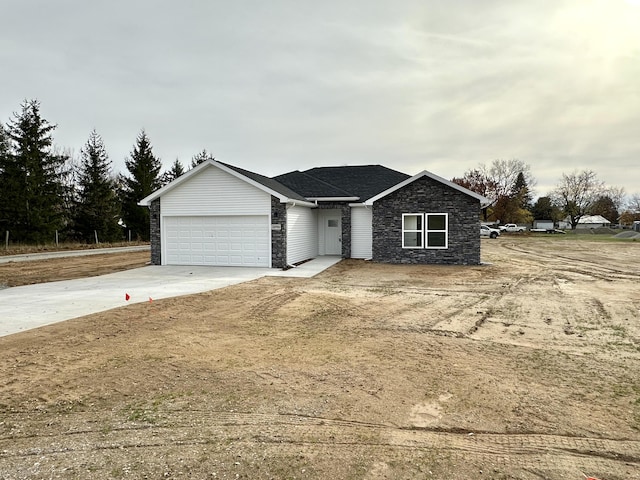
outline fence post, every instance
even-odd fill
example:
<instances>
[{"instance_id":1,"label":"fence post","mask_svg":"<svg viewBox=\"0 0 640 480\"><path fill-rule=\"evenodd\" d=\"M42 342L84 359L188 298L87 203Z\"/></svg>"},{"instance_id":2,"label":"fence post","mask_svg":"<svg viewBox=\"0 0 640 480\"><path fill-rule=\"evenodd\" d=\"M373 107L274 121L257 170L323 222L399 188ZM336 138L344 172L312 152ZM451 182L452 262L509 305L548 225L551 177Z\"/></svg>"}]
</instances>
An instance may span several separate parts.
<instances>
[{"instance_id":1,"label":"fence post","mask_svg":"<svg viewBox=\"0 0 640 480\"><path fill-rule=\"evenodd\" d=\"M100 242L98 242L98 237L97 230L94 230L95 239L96 245Z\"/></svg>"},{"instance_id":2,"label":"fence post","mask_svg":"<svg viewBox=\"0 0 640 480\"><path fill-rule=\"evenodd\" d=\"M58 230L56 230L55 233L55 241L57 247L59 244Z\"/></svg>"}]
</instances>

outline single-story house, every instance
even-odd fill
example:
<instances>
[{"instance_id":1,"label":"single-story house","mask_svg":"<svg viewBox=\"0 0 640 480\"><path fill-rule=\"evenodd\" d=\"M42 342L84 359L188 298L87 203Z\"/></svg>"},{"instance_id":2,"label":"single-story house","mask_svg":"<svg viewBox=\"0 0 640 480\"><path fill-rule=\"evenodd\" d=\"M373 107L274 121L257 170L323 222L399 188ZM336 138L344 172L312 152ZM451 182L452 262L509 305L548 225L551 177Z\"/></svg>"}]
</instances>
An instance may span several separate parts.
<instances>
[{"instance_id":1,"label":"single-story house","mask_svg":"<svg viewBox=\"0 0 640 480\"><path fill-rule=\"evenodd\" d=\"M576 229L592 229L611 226L611 222L604 217L600 215L586 215L581 217L580 217L576 225ZM560 228L565 229L571 229L571 221L570 217L566 217L563 221L560 222Z\"/></svg>"},{"instance_id":2,"label":"single-story house","mask_svg":"<svg viewBox=\"0 0 640 480\"><path fill-rule=\"evenodd\" d=\"M378 165L323 167L291 172L271 178L214 160L207 160L140 201L139 205L150 208L151 230L151 260L153 264L239 266L284 268L321 255L332 255L391 263L480 264L479 212L488 202L486 198L427 171L412 176Z\"/></svg>"}]
</instances>

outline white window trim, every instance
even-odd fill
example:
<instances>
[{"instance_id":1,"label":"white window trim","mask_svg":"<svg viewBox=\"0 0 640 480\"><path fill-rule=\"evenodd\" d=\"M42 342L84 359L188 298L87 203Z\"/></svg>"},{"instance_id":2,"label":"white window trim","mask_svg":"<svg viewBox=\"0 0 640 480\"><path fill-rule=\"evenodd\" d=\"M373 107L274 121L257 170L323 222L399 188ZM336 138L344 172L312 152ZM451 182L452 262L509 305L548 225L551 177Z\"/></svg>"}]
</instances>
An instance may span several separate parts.
<instances>
[{"instance_id":1,"label":"white window trim","mask_svg":"<svg viewBox=\"0 0 640 480\"><path fill-rule=\"evenodd\" d=\"M424 230L425 226L424 221L424 214L420 213L402 213L402 248L407 249L420 249L424 248L424 238L425 240ZM405 246L405 233L413 233L415 232L420 233L421 242L421 246ZM414 216L420 217L422 224L422 229L405 229L405 217L416 217Z\"/></svg>"},{"instance_id":2,"label":"white window trim","mask_svg":"<svg viewBox=\"0 0 640 480\"><path fill-rule=\"evenodd\" d=\"M425 213L425 218L423 222L424 228L424 241L425 249L448 249L448 239L449 235L448 228L448 213ZM440 233L445 233L445 246L431 246L427 245L428 235L429 232ZM445 216L445 225L444 229L440 229L428 230L428 216Z\"/></svg>"},{"instance_id":3,"label":"white window trim","mask_svg":"<svg viewBox=\"0 0 640 480\"><path fill-rule=\"evenodd\" d=\"M402 249L448 249L448 241L449 235L448 228L448 213L432 213L402 213ZM437 230L428 230L428 216L445 216L445 228ZM429 232L438 233L445 233L445 246L431 246L427 245L428 235ZM410 216L417 216L422 218L422 229L405 229L405 218ZM420 233L421 241L422 246L405 246L405 233L413 233L415 232Z\"/></svg>"}]
</instances>

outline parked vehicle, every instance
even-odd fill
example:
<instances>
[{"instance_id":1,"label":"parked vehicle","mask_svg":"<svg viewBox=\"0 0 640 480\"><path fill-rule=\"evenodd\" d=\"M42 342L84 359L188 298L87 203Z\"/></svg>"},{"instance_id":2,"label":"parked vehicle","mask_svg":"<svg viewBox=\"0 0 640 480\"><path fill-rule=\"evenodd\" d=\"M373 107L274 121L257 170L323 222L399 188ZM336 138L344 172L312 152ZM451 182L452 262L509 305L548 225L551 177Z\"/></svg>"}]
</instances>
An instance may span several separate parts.
<instances>
[{"instance_id":1,"label":"parked vehicle","mask_svg":"<svg viewBox=\"0 0 640 480\"><path fill-rule=\"evenodd\" d=\"M518 224L514 224L510 223L511 224L507 224L499 226L500 231L505 232L524 232L526 228L516 225Z\"/></svg>"},{"instance_id":2,"label":"parked vehicle","mask_svg":"<svg viewBox=\"0 0 640 480\"><path fill-rule=\"evenodd\" d=\"M481 225L480 230L480 236L486 236L493 239L497 238L500 234L500 230L493 228L490 227L486 225Z\"/></svg>"}]
</instances>

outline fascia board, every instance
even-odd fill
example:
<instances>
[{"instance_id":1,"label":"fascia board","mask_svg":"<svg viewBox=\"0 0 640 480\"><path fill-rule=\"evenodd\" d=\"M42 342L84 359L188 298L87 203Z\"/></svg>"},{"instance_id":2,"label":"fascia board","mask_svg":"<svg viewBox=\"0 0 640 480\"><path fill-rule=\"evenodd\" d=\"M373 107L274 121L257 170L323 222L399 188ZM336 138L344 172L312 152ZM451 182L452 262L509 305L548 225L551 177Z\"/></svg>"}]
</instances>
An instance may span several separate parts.
<instances>
[{"instance_id":1,"label":"fascia board","mask_svg":"<svg viewBox=\"0 0 640 480\"><path fill-rule=\"evenodd\" d=\"M479 200L482 206L488 205L491 202L487 198L474 192L425 170L403 181L373 197L365 201L365 205L373 205L374 202L392 193L417 180L425 176L426 176L443 184Z\"/></svg>"}]
</instances>

